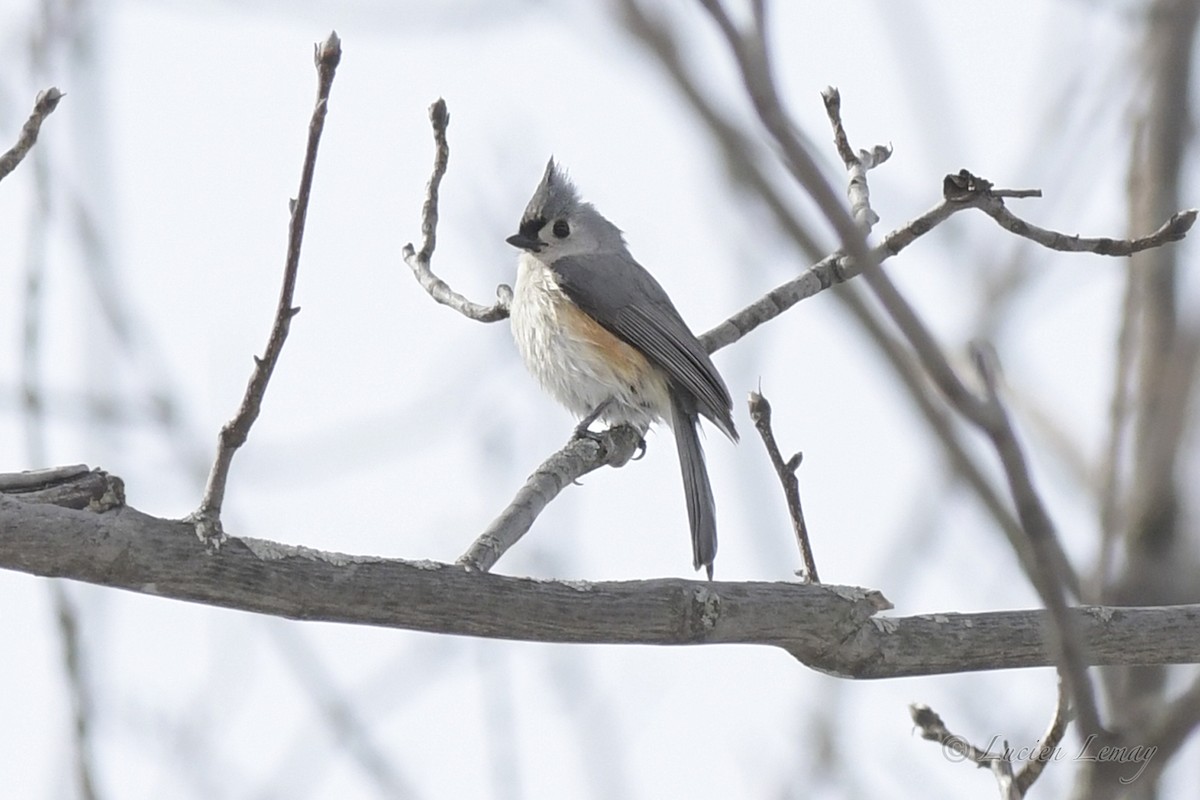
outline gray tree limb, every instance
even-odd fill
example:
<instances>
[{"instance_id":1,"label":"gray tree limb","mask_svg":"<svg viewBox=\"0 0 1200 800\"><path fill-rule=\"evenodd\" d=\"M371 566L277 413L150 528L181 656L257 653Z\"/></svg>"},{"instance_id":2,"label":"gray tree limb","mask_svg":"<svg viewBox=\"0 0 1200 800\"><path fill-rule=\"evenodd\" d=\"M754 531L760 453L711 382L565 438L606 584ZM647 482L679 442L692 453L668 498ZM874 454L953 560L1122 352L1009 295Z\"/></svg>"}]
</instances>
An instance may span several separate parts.
<instances>
[{"instance_id":1,"label":"gray tree limb","mask_svg":"<svg viewBox=\"0 0 1200 800\"><path fill-rule=\"evenodd\" d=\"M762 582L707 582L673 579L592 583L525 579L474 572L457 565L346 555L233 536L217 551L204 547L187 521L155 518L124 505L120 479L97 470L55 480L54 504L39 502L28 486L0 494L0 567L42 576L62 577L156 596L293 619L345 623L534 642L681 645L756 644L780 647L814 670L849 678L884 678L1052 665L1045 641L1047 613L1039 610L890 617L879 614L891 606L879 592L862 588ZM1143 608L1081 607L1069 611L1087 645L1089 663L1109 665L1200 663L1200 605Z\"/></svg>"}]
</instances>

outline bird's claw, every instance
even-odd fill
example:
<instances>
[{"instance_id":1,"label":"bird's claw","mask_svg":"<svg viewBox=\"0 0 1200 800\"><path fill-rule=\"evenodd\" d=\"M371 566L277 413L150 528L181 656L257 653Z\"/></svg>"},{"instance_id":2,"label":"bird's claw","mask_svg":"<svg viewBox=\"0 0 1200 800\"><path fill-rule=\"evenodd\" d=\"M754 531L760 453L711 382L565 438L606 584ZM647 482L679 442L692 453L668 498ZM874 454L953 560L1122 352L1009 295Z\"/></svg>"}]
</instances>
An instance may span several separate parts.
<instances>
[{"instance_id":1,"label":"bird's claw","mask_svg":"<svg viewBox=\"0 0 1200 800\"><path fill-rule=\"evenodd\" d=\"M639 460L645 456L647 449L647 444L645 438L641 437L638 442L636 455L632 456L631 460Z\"/></svg>"},{"instance_id":2,"label":"bird's claw","mask_svg":"<svg viewBox=\"0 0 1200 800\"><path fill-rule=\"evenodd\" d=\"M601 444L601 434L592 431L587 425L581 424L574 429L573 438L580 439L587 439Z\"/></svg>"}]
</instances>

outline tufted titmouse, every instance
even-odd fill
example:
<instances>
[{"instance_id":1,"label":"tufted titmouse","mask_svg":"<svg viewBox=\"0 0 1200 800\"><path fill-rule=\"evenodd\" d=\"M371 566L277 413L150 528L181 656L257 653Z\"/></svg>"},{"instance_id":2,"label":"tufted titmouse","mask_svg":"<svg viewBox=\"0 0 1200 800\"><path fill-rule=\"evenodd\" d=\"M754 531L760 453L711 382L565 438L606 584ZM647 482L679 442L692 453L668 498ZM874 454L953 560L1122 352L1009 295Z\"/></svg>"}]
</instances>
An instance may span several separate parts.
<instances>
[{"instance_id":1,"label":"tufted titmouse","mask_svg":"<svg viewBox=\"0 0 1200 800\"><path fill-rule=\"evenodd\" d=\"M554 397L582 419L576 430L582 436L596 419L629 424L644 432L651 422L666 420L674 431L682 471L696 570L704 565L711 580L716 547L714 500L697 431L698 413L706 416L733 441L737 440L729 391L702 345L687 326L658 282L630 256L621 231L589 204L581 201L574 186L552 158L522 217L518 233L506 240L522 250L511 308L512 332L527 368Z\"/></svg>"}]
</instances>

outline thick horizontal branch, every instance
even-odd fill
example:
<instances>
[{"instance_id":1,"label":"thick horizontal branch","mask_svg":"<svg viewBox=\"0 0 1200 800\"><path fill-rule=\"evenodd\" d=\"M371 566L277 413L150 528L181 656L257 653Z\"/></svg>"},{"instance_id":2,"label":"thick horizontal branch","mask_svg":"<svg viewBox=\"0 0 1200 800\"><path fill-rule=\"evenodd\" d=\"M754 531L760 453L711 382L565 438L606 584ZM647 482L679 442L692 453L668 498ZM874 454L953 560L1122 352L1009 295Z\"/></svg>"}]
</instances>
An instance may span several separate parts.
<instances>
[{"instance_id":1,"label":"thick horizontal branch","mask_svg":"<svg viewBox=\"0 0 1200 800\"><path fill-rule=\"evenodd\" d=\"M770 645L783 648L805 664L827 673L854 678L879 678L1052 665L1042 639L1046 613L1036 610L891 618L878 615L889 603L877 592L860 588L760 582L737 583L664 580L594 583L532 580L473 572L461 566L344 555L231 536L219 550L206 549L185 521L159 519L119 505L101 513L27 501L0 493L0 567L37 575L62 577L169 598L294 619L359 624L462 635L541 642L680 645L730 643ZM1200 663L1200 605L1147 608L1080 608L1071 610L1088 645L1091 663L1110 665ZM119 480L94 471L78 477L80 497L109 497L93 508L111 507L119 497Z\"/></svg>"}]
</instances>

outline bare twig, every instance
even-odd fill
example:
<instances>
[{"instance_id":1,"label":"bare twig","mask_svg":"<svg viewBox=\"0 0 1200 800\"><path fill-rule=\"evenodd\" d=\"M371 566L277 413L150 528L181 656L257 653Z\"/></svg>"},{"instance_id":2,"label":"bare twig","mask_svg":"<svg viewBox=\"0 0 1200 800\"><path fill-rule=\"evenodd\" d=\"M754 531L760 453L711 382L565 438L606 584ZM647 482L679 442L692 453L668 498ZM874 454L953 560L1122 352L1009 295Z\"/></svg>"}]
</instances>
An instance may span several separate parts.
<instances>
[{"instance_id":1,"label":"bare twig","mask_svg":"<svg viewBox=\"0 0 1200 800\"><path fill-rule=\"evenodd\" d=\"M36 142L42 122L53 112L64 95L54 86L37 94L33 111L22 127L16 143L0 157L0 180L2 180L16 168Z\"/></svg>"},{"instance_id":2,"label":"bare twig","mask_svg":"<svg viewBox=\"0 0 1200 800\"><path fill-rule=\"evenodd\" d=\"M398 798L417 797L418 793L408 778L393 764L394 754L376 740L372 727L362 718L362 710L341 690L329 668L296 626L277 624L268 628L285 662L306 694L312 701L347 756L357 762L365 776L372 780L380 796Z\"/></svg>"},{"instance_id":3,"label":"bare twig","mask_svg":"<svg viewBox=\"0 0 1200 800\"><path fill-rule=\"evenodd\" d=\"M549 457L535 470L510 503L456 562L470 569L485 572L531 528L538 515L564 488L580 477L607 464L618 467L628 462L641 440L641 433L629 426L617 426L590 437L574 437L560 450Z\"/></svg>"},{"instance_id":4,"label":"bare twig","mask_svg":"<svg viewBox=\"0 0 1200 800\"><path fill-rule=\"evenodd\" d=\"M1041 197L1041 190L995 190L990 182L961 169L957 174L946 176L943 183L943 195L947 201L969 203L991 217L1006 230L1050 249L1065 252L1088 252L1108 256L1127 256L1183 239L1194 224L1200 211L1196 209L1187 209L1176 212L1155 231L1148 235L1130 239L1116 239L1105 237L1082 237L1039 227L1013 214L1002 201L1006 197Z\"/></svg>"},{"instance_id":5,"label":"bare twig","mask_svg":"<svg viewBox=\"0 0 1200 800\"><path fill-rule=\"evenodd\" d=\"M910 716L924 739L938 742L942 746L944 756L951 761L970 761L979 767L989 769L997 780L1001 797L1007 800L1020 800L1038 779L1046 766L1059 752L1060 745L1070 719L1068 700L1064 683L1060 680L1056 707L1047 732L1032 748L1022 746L1021 751L1031 751L1032 757L1026 760L1018 773L1013 772L1013 754L1006 740L1000 753L992 752L990 741L988 748L979 748L965 738L950 731L940 716L927 705L915 704L909 706Z\"/></svg>"},{"instance_id":6,"label":"bare twig","mask_svg":"<svg viewBox=\"0 0 1200 800\"><path fill-rule=\"evenodd\" d=\"M871 209L867 173L871 169L885 162L893 154L890 146L877 145L870 151L861 150L856 154L852 148L842 122L840 110L840 92L834 87L827 87L821 94L833 130L836 149L849 174L848 197L850 201L852 216L864 232L869 232L879 220L878 215Z\"/></svg>"},{"instance_id":7,"label":"bare twig","mask_svg":"<svg viewBox=\"0 0 1200 800\"><path fill-rule=\"evenodd\" d=\"M770 460L782 485L803 563L799 573L807 582L820 583L803 514L796 472L802 460L802 454L798 452L785 462L778 447L771 424L771 405L765 396L756 391L749 394L749 407L751 418L762 439Z\"/></svg>"},{"instance_id":8,"label":"bare twig","mask_svg":"<svg viewBox=\"0 0 1200 800\"><path fill-rule=\"evenodd\" d=\"M94 771L92 753L92 723L93 709L84 662L84 653L78 613L61 581L52 581L50 586L55 608L63 651L62 656L70 698L74 731L76 781L82 798L86 800L95 800L98 796L93 776Z\"/></svg>"},{"instance_id":9,"label":"bare twig","mask_svg":"<svg viewBox=\"0 0 1200 800\"><path fill-rule=\"evenodd\" d=\"M1163 706L1160 716L1149 728L1146 733L1146 741L1157 747L1155 762L1157 772L1165 767L1200 724L1200 676L1197 676L1185 691Z\"/></svg>"},{"instance_id":10,"label":"bare twig","mask_svg":"<svg viewBox=\"0 0 1200 800\"><path fill-rule=\"evenodd\" d=\"M1033 241L1047 240L1056 249L1092 252L1103 255L1121 255L1158 246L1184 237L1196 219L1197 210L1180 211L1150 236L1126 240L1105 238L1085 239L1031 226L1004 209L1001 197L1037 196L1038 190L1015 190L993 189L990 184L964 171L947 177L944 188L946 199L923 214L889 233L870 252L873 263L880 263L897 254L954 214L967 208L979 208L997 220L1018 221L1019 225L1005 224L1006 229L1023 236L1021 230L1037 232ZM701 340L711 352L733 343L803 300L861 273L861 267L841 253L833 253L816 263L801 275L777 287L701 336ZM960 182L964 174L972 180L967 183Z\"/></svg>"},{"instance_id":11,"label":"bare twig","mask_svg":"<svg viewBox=\"0 0 1200 800\"><path fill-rule=\"evenodd\" d=\"M977 345L972 351L986 392L979 398L963 384L942 353L932 335L880 268L870 267L863 276L906 337L941 390L964 417L988 434L1002 463L1028 544L1017 537L1011 539L1026 571L1050 612L1061 678L1074 702L1084 734L1089 737L1103 733L1081 640L1068 617L1064 586L1079 597L1079 581L1058 541L1054 526L1038 495L1005 408L998 395L995 352ZM989 182L964 171L946 178L942 189L947 202L982 202L980 208L1013 232L1055 249L1077 249L1106 254L1122 251L1116 242L1065 237L1024 223L1009 212ZM850 193L860 223L867 229L871 220L865 170L851 148L840 119L840 98L831 88L825 94L827 112L834 127L839 153L852 174ZM1183 212L1146 241L1162 236L1183 236L1194 221L1196 212ZM1141 242L1128 242L1133 248Z\"/></svg>"},{"instance_id":12,"label":"bare twig","mask_svg":"<svg viewBox=\"0 0 1200 800\"><path fill-rule=\"evenodd\" d=\"M512 290L505 284L497 288L497 302L490 306L475 303L455 291L443 280L433 273L430 264L436 245L436 232L438 221L438 201L440 184L448 166L449 148L446 131L449 123L449 115L444 99L440 98L430 106L429 113L435 140L435 159L422 210L422 246L418 252L410 242L402 250L403 256L418 282L435 301L452 308L468 318L483 322L494 322L508 317Z\"/></svg>"},{"instance_id":13,"label":"bare twig","mask_svg":"<svg viewBox=\"0 0 1200 800\"><path fill-rule=\"evenodd\" d=\"M722 162L733 182L764 203L779 226L797 245L806 259L817 262L828 250L818 244L815 234L792 210L783 194L778 190L757 158L754 142L733 118L723 112L723 106L710 100L687 69L675 28L636 0L620 0L622 22L638 41L654 53L696 115L714 137L722 155Z\"/></svg>"},{"instance_id":14,"label":"bare twig","mask_svg":"<svg viewBox=\"0 0 1200 800\"><path fill-rule=\"evenodd\" d=\"M965 418L989 435L1005 471L1024 537L1010 535L1010 542L1048 610L1055 629L1052 641L1059 656L1060 674L1076 704L1085 736L1103 733L1081 640L1068 617L1064 586L1079 597L1079 581L1059 543L1053 525L1032 482L1025 459L997 390L995 354L981 346L974 347L975 361L986 391L980 398L962 382L941 351L932 334L882 270L872 266L864 271L864 278L912 346L928 373L953 405ZM943 193L947 202L975 204L998 221L1016 219L1005 207L989 182L963 171L944 180ZM858 181L851 180L850 196L857 206L860 225L869 226L871 219L865 175L840 122L840 99L835 90L826 90L826 109L833 125L840 155ZM1064 250L1066 238L1038 229L1039 233L1028 238ZM1097 253L1111 250L1097 239L1089 243L1074 237L1074 245ZM1181 236L1194 221L1194 213L1179 232ZM1022 235L1021 227L1006 223L1006 228Z\"/></svg>"},{"instance_id":15,"label":"bare twig","mask_svg":"<svg viewBox=\"0 0 1200 800\"><path fill-rule=\"evenodd\" d=\"M979 767L989 769L995 777L1000 789L1000 795L1003 800L1020 800L1024 794L1017 789L1010 760L1002 753L998 755L976 746L963 737L951 732L944 723L941 717L929 706L921 704L911 704L909 710L913 723L919 728L922 739L939 742L946 759L954 761L969 760Z\"/></svg>"},{"instance_id":16,"label":"bare twig","mask_svg":"<svg viewBox=\"0 0 1200 800\"><path fill-rule=\"evenodd\" d=\"M1108 437L1099 485L1100 546L1089 601L1103 602L1112 575L1119 536L1128 520L1128 509L1125 502L1126 484L1122 470L1128 443L1130 422L1135 411L1133 392L1134 363L1137 350L1136 325L1142 303L1136 274L1131 264L1126 270L1126 281L1116 345L1111 398L1109 402Z\"/></svg>"},{"instance_id":17,"label":"bare twig","mask_svg":"<svg viewBox=\"0 0 1200 800\"><path fill-rule=\"evenodd\" d=\"M327 112L329 95L341 54L341 44L336 32L332 32L325 41L315 46L314 59L318 73L318 88L317 99L309 124L309 133L298 195L292 202L288 244L283 283L271 332L263 357L255 359L255 365L241 404L234 418L224 425L220 432L217 453L200 507L189 518L202 541L219 546L224 537L220 517L231 463L234 453L247 439L251 427L258 416L268 383L280 356L292 319L300 310L293 303L301 249L318 148Z\"/></svg>"},{"instance_id":18,"label":"bare twig","mask_svg":"<svg viewBox=\"0 0 1200 800\"><path fill-rule=\"evenodd\" d=\"M1033 758L1029 759L1016 775L1015 784L1022 798L1040 776L1046 766L1054 756L1064 737L1071 718L1071 713L1067 684L1060 679L1057 684L1057 695L1055 709L1047 730L1040 740L1038 747Z\"/></svg>"},{"instance_id":19,"label":"bare twig","mask_svg":"<svg viewBox=\"0 0 1200 800\"><path fill-rule=\"evenodd\" d=\"M824 177L814 157L796 134L796 127L785 110L773 78L764 20L760 8L754 15L754 23L750 31L743 33L738 31L719 0L700 0L723 34L738 64L747 93L762 124L779 146L785 166L798 183L805 189L837 233L847 254L862 268L877 262L874 252L868 247L863 231L843 206L837 194Z\"/></svg>"},{"instance_id":20,"label":"bare twig","mask_svg":"<svg viewBox=\"0 0 1200 800\"><path fill-rule=\"evenodd\" d=\"M702 335L700 339L710 353L737 341L761 325L773 319L799 302L859 274L861 270L854 261L839 252L828 255L797 277L782 284ZM872 250L872 257L879 262L897 253L963 208L944 201L889 234Z\"/></svg>"},{"instance_id":21,"label":"bare twig","mask_svg":"<svg viewBox=\"0 0 1200 800\"><path fill-rule=\"evenodd\" d=\"M1114 256L1126 256L1183 239L1196 221L1198 209L1189 209L1178 212L1151 234L1133 239L1087 238L1044 229L1020 219L1001 203L988 203L980 208L1007 230L1050 249L1066 252L1091 252L1099 255Z\"/></svg>"},{"instance_id":22,"label":"bare twig","mask_svg":"<svg viewBox=\"0 0 1200 800\"><path fill-rule=\"evenodd\" d=\"M893 363L901 380L907 385L911 395L942 442L956 468L965 478L992 513L1011 541L1023 541L1023 533L990 481L986 479L973 459L966 454L957 431L940 407L934 404L917 367L861 300L853 292L845 291L839 296ZM841 118L840 94L836 88L828 87L822 93L827 115L833 129L836 149L850 176L848 193L854 217L867 233L879 219L870 206L867 171L890 158L891 147L877 146L871 151L854 152ZM1027 196L1036 194L1038 190L998 190L1008 196Z\"/></svg>"},{"instance_id":23,"label":"bare twig","mask_svg":"<svg viewBox=\"0 0 1200 800\"><path fill-rule=\"evenodd\" d=\"M44 150L34 154L34 209L29 221L30 233L26 250L20 370L22 419L25 436L25 457L31 464L44 465L48 458L44 394L41 370L44 352L41 346L44 321L43 288L47 271L46 249L53 199ZM51 581L47 585L57 624L66 692L70 700L72 754L74 763L74 784L82 800L95 800L98 796L92 755L93 713L78 611L62 581ZM62 96L56 87L38 93L33 112L22 128L17 143L0 158L0 180L12 172L35 144L42 122L56 107ZM9 487L18 489L26 497L59 490L63 484L88 472L87 468L77 466L21 473L19 478L5 482Z\"/></svg>"},{"instance_id":24,"label":"bare twig","mask_svg":"<svg viewBox=\"0 0 1200 800\"><path fill-rule=\"evenodd\" d=\"M969 421L989 436L1003 466L1026 539L1014 538L1010 542L1028 576L1048 609L1053 631L1050 642L1059 656L1060 673L1069 686L1084 736L1103 734L1092 686L1086 671L1087 662L1082 643L1069 618L1064 587L1079 596L1079 582L1058 541L1053 524L1032 482L1025 459L996 387L996 368L994 354L977 345L973 354L986 391L981 398L968 389L946 359L931 333L882 270L872 269L865 272L864 277L899 328L909 340L925 368L954 407Z\"/></svg>"}]
</instances>

